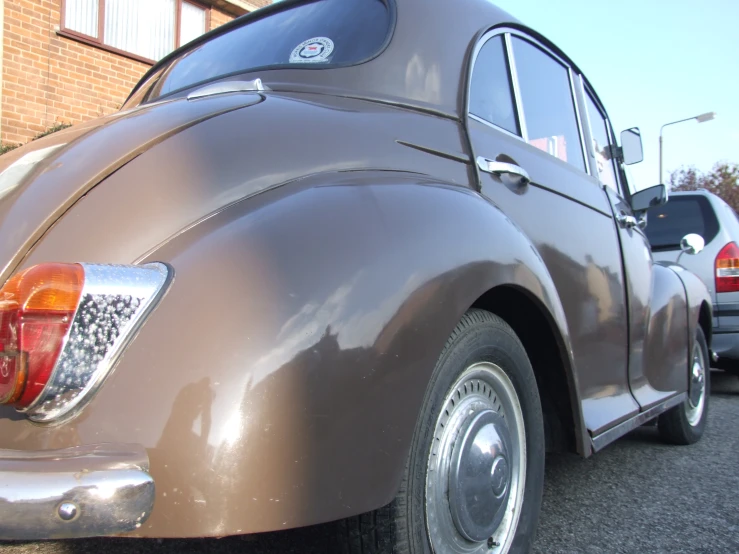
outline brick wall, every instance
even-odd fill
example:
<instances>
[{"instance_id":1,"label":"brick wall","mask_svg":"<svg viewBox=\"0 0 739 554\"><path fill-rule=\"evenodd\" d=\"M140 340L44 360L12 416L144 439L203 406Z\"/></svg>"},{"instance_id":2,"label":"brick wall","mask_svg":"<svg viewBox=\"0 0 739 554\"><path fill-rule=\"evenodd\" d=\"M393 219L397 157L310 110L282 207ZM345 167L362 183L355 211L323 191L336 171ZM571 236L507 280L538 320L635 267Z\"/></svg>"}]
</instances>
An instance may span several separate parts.
<instances>
[{"instance_id":1,"label":"brick wall","mask_svg":"<svg viewBox=\"0 0 739 554\"><path fill-rule=\"evenodd\" d=\"M3 44L2 109L0 141L4 143L24 143L52 126L63 123L74 124L118 110L133 86L150 66L142 62L57 35L61 16L61 0L5 0ZM211 30L233 18L215 9L211 9Z\"/></svg>"},{"instance_id":2,"label":"brick wall","mask_svg":"<svg viewBox=\"0 0 739 554\"><path fill-rule=\"evenodd\" d=\"M216 9L211 9L210 16L210 30L215 29L215 28L232 20L233 17Z\"/></svg>"}]
</instances>

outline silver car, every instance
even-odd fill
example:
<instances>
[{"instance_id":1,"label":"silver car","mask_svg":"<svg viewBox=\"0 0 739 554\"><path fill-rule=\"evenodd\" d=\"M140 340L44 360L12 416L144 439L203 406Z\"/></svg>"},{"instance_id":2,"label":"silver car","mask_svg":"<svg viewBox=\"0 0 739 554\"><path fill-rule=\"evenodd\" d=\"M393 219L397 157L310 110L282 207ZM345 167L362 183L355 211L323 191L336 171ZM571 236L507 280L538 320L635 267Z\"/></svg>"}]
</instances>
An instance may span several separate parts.
<instances>
[{"instance_id":1,"label":"silver car","mask_svg":"<svg viewBox=\"0 0 739 554\"><path fill-rule=\"evenodd\" d=\"M719 358L714 360L714 366L739 375L739 219L735 211L724 201L716 195L704 190L671 193L669 202L650 211L646 233L649 239L655 261L676 262L698 275L708 287L713 301L713 337L712 350ZM700 235L706 245L695 255L682 255L683 249L694 248L684 238L690 234Z\"/></svg>"}]
</instances>

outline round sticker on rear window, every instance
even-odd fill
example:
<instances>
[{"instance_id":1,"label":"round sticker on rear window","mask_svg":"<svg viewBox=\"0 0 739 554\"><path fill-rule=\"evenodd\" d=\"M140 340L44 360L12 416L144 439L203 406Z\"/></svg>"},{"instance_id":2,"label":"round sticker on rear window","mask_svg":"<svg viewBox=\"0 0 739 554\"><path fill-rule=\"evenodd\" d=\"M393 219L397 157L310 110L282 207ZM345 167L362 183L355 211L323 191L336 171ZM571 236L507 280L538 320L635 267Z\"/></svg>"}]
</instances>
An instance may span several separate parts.
<instances>
[{"instance_id":1,"label":"round sticker on rear window","mask_svg":"<svg viewBox=\"0 0 739 554\"><path fill-rule=\"evenodd\" d=\"M305 41L298 45L292 52L289 59L290 63L317 63L326 62L334 50L334 44L331 39L324 37L317 37Z\"/></svg>"}]
</instances>

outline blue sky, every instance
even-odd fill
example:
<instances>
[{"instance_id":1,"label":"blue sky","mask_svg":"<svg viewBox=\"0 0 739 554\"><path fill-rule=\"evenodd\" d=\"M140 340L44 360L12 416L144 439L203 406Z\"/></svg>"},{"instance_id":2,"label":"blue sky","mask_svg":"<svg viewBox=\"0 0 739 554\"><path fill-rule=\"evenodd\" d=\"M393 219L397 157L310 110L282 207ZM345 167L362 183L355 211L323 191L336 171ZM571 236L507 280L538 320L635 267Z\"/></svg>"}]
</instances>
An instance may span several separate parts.
<instances>
[{"instance_id":1,"label":"blue sky","mask_svg":"<svg viewBox=\"0 0 739 554\"><path fill-rule=\"evenodd\" d=\"M659 130L662 124L712 111L718 112L715 120L703 123L692 121L668 127L664 131L665 182L669 171L692 164L701 170L709 170L717 160L739 163L739 0L616 0L492 0L500 7L550 39L571 57L589 79L608 111L616 132L631 126L640 127L644 144L645 161L630 167L633 183L639 190L659 182L658 153Z\"/></svg>"}]
</instances>

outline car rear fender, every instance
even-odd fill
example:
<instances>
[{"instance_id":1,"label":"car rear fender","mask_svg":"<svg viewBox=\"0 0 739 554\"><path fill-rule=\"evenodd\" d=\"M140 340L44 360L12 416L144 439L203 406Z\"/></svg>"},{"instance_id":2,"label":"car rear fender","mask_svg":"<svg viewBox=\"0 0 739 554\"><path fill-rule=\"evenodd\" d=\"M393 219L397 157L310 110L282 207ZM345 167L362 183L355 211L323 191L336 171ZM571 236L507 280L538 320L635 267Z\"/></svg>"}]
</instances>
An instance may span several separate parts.
<instances>
[{"instance_id":1,"label":"car rear fender","mask_svg":"<svg viewBox=\"0 0 739 554\"><path fill-rule=\"evenodd\" d=\"M541 257L516 225L481 195L463 187L435 183L420 175L395 172L343 172L303 179L232 205L174 237L146 259L167 262L175 269L174 283L99 393L77 418L57 428L34 427L23 422L0 421L0 437L15 448L38 449L102 441L137 443L146 446L158 495L152 516L134 535L164 537L217 536L298 527L341 518L375 509L391 501L398 488L428 381L443 345L463 314L485 292L505 284L525 291L547 310L567 358L565 367L573 368L563 310ZM570 390L576 399L575 373L570 371ZM584 440L581 414L575 414L580 438Z\"/></svg>"},{"instance_id":2,"label":"car rear fender","mask_svg":"<svg viewBox=\"0 0 739 554\"><path fill-rule=\"evenodd\" d=\"M703 331L710 350L712 338L712 327L711 322L713 317L711 295L705 283L694 273L679 265L672 263L663 262L659 264L670 268L678 275L682 282L685 290L688 313L689 337L690 353L692 349L695 337L697 326L701 325Z\"/></svg>"}]
</instances>

